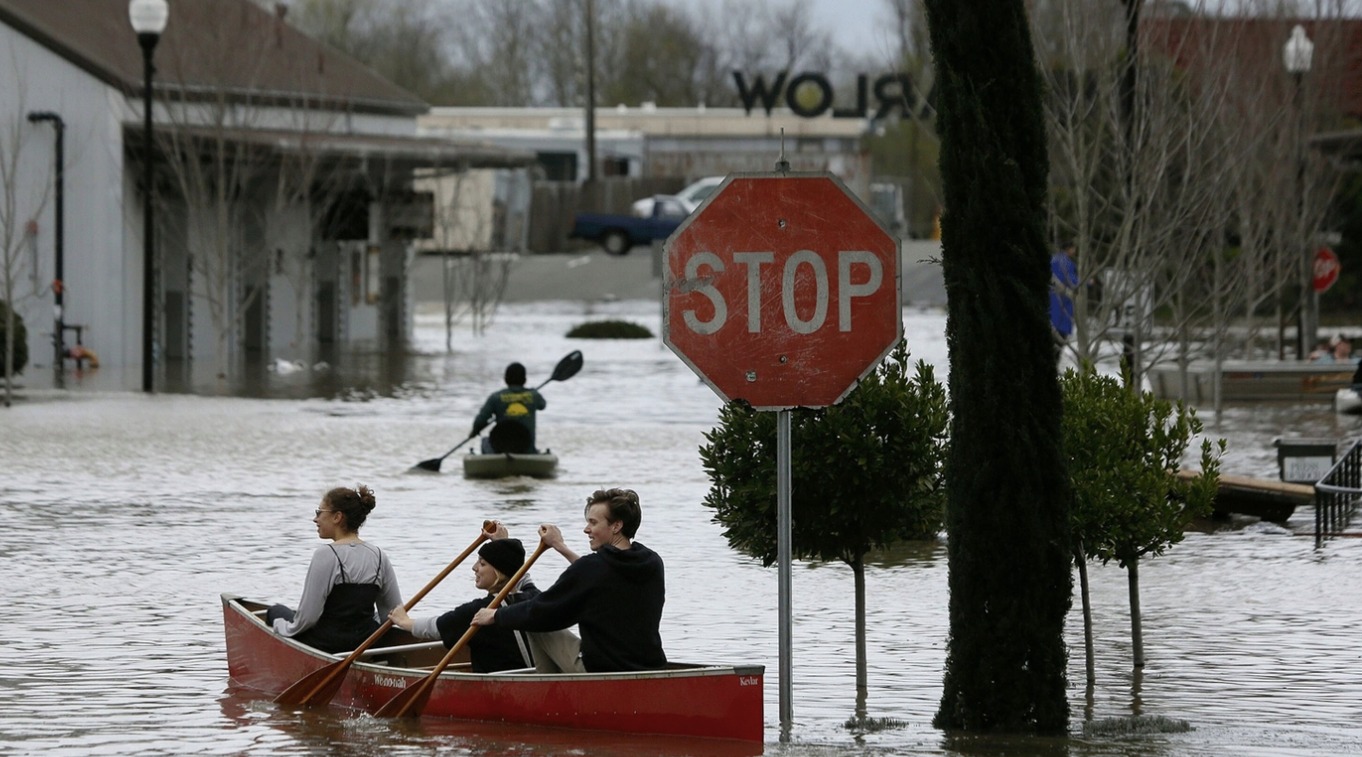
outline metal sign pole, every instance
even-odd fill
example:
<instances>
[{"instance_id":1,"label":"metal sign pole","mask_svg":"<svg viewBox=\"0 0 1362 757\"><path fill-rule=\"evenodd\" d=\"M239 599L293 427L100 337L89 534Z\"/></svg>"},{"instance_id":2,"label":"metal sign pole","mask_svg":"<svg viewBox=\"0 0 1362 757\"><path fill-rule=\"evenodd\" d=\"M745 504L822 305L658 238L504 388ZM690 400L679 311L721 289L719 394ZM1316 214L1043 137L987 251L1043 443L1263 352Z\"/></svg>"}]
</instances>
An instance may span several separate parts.
<instances>
[{"instance_id":1,"label":"metal sign pole","mask_svg":"<svg viewBox=\"0 0 1362 757\"><path fill-rule=\"evenodd\" d=\"M777 435L778 587L779 703L782 739L788 736L792 723L792 543L791 485L791 411L786 409L777 410Z\"/></svg>"},{"instance_id":2,"label":"metal sign pole","mask_svg":"<svg viewBox=\"0 0 1362 757\"><path fill-rule=\"evenodd\" d=\"M793 724L792 689L792 563L791 468L791 413L789 409L779 409L777 413L777 487L778 629L779 705L782 741L788 740ZM780 153L775 171L784 177L791 166L784 155L784 130L782 126Z\"/></svg>"},{"instance_id":3,"label":"metal sign pole","mask_svg":"<svg viewBox=\"0 0 1362 757\"><path fill-rule=\"evenodd\" d=\"M837 404L892 351L902 335L900 241L882 228L863 204L832 174L789 175L783 159L774 175L732 175L668 238L664 298L665 343L726 401L745 400L756 411L777 413L777 513L779 705L783 742L793 725L792 604L792 407L822 408Z\"/></svg>"}]
</instances>

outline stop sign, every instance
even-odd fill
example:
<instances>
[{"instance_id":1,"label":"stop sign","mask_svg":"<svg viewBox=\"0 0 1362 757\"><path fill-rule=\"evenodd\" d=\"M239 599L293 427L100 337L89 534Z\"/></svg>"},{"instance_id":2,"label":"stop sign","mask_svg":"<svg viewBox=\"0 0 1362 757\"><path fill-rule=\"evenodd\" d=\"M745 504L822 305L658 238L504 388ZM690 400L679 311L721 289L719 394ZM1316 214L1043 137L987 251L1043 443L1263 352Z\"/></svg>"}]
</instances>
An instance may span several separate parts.
<instances>
[{"instance_id":1,"label":"stop sign","mask_svg":"<svg viewBox=\"0 0 1362 757\"><path fill-rule=\"evenodd\" d=\"M1337 281L1341 268L1340 262L1337 256L1331 248L1326 246L1318 249L1315 254L1313 261L1313 288L1316 293L1324 293Z\"/></svg>"},{"instance_id":2,"label":"stop sign","mask_svg":"<svg viewBox=\"0 0 1362 757\"><path fill-rule=\"evenodd\" d=\"M830 406L837 403L899 342L901 331L899 240L885 231L839 180L829 174L733 175L667 240L664 305L665 343L725 400L744 399L757 409Z\"/></svg>"}]
</instances>

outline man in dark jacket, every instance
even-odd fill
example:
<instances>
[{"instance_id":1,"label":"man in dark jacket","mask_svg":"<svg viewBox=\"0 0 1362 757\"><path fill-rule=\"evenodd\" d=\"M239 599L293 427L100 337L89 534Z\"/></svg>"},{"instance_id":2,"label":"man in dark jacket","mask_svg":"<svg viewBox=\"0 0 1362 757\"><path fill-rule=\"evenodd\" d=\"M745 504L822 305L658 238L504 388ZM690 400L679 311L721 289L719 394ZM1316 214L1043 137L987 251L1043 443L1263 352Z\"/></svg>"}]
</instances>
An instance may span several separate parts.
<instances>
[{"instance_id":1,"label":"man in dark jacket","mask_svg":"<svg viewBox=\"0 0 1362 757\"><path fill-rule=\"evenodd\" d=\"M665 598L663 559L644 545L632 540L641 521L641 510L636 492L626 489L596 490L588 500L585 512L587 533L592 553L581 558L564 545L559 528L545 523L539 530L544 542L565 556L571 563L554 585L537 596L514 605L479 610L472 620L474 626L500 625L517 630L541 632L559 630L577 623L581 638L581 661L585 672L606 672L662 669L667 663L658 632Z\"/></svg>"},{"instance_id":2,"label":"man in dark jacket","mask_svg":"<svg viewBox=\"0 0 1362 757\"><path fill-rule=\"evenodd\" d=\"M526 370L522 364L515 362L507 366L504 376L507 387L490 394L473 422L472 435L478 434L493 420L497 425L489 436L482 441L482 452L487 453L505 452L522 454L535 452L535 412L546 408L546 401L535 388L526 388Z\"/></svg>"}]
</instances>

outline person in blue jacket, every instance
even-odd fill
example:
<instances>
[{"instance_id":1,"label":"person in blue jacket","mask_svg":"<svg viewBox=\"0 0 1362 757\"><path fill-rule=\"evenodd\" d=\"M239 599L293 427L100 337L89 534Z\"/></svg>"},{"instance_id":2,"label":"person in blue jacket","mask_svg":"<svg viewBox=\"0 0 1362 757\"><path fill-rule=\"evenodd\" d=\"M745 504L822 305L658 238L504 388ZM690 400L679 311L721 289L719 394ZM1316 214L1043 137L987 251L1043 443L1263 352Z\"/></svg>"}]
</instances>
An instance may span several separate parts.
<instances>
[{"instance_id":1,"label":"person in blue jacket","mask_svg":"<svg viewBox=\"0 0 1362 757\"><path fill-rule=\"evenodd\" d=\"M507 366L504 376L506 387L489 395L473 422L472 435L478 435L489 423L496 422L492 433L482 440L482 452L487 453L535 453L535 416L537 411L545 409L546 401L535 388L526 388L526 370L522 364L514 362Z\"/></svg>"},{"instance_id":2,"label":"person in blue jacket","mask_svg":"<svg viewBox=\"0 0 1362 757\"><path fill-rule=\"evenodd\" d=\"M483 608L473 616L473 624L537 632L561 630L577 624L580 636L580 672L606 672L662 669L667 663L659 631L665 596L664 565L660 555L633 539L642 520L638 496L634 490L615 488L595 491L586 501L584 530L593 553L580 557L564 545L560 529L548 523L540 527L543 542L563 554L571 563L554 584L539 595L522 602L493 609Z\"/></svg>"},{"instance_id":3,"label":"person in blue jacket","mask_svg":"<svg viewBox=\"0 0 1362 757\"><path fill-rule=\"evenodd\" d=\"M1053 253L1050 263L1051 274L1049 300L1049 313L1058 357L1073 332L1075 316L1074 296L1079 284L1079 277L1075 259L1075 244L1071 241L1065 241L1060 250Z\"/></svg>"}]
</instances>

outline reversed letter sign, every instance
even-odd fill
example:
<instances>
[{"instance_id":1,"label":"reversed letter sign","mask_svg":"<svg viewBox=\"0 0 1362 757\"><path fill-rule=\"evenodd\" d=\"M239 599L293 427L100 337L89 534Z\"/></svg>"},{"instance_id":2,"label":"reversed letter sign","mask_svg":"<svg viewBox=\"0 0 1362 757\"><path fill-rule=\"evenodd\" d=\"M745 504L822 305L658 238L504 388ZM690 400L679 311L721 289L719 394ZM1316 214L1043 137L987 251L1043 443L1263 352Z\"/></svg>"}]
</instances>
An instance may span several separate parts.
<instances>
[{"instance_id":1,"label":"reversed letter sign","mask_svg":"<svg viewBox=\"0 0 1362 757\"><path fill-rule=\"evenodd\" d=\"M833 176L799 175L732 176L667 242L666 343L726 400L744 399L759 409L827 406L838 402L900 339L902 323L899 287L899 244Z\"/></svg>"}]
</instances>

